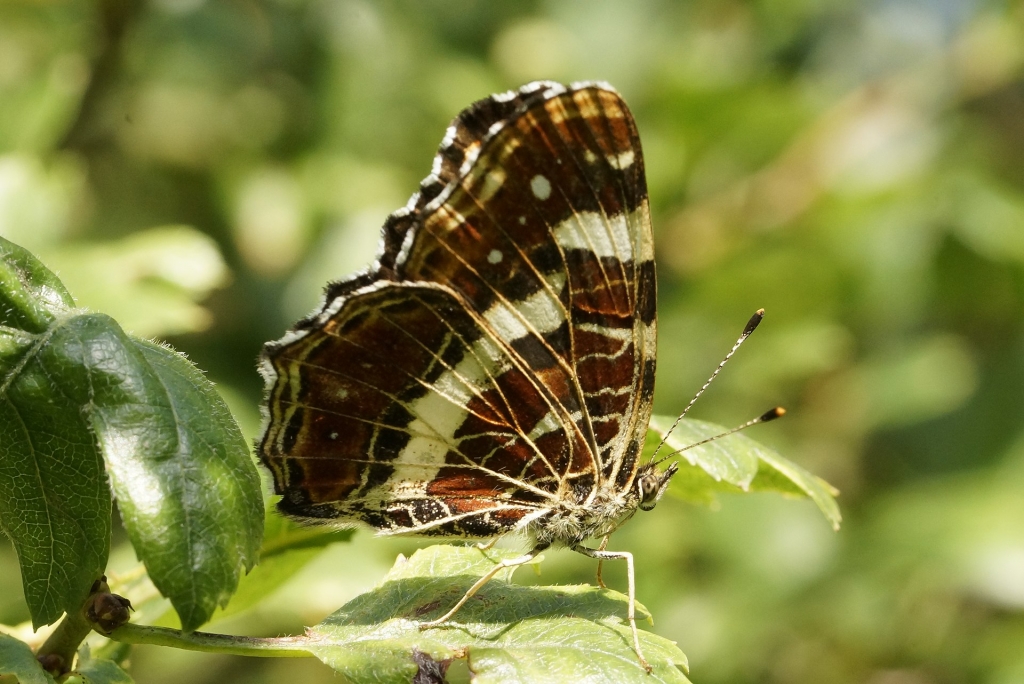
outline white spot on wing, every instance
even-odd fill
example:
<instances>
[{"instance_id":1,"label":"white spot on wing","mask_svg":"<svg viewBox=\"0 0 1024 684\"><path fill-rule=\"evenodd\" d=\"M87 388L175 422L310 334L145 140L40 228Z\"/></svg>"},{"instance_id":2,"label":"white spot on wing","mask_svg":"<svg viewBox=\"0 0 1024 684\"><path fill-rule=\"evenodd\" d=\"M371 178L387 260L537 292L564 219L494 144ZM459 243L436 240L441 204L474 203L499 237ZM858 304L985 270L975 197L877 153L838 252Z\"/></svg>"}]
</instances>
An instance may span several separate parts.
<instances>
[{"instance_id":1,"label":"white spot on wing","mask_svg":"<svg viewBox=\"0 0 1024 684\"><path fill-rule=\"evenodd\" d=\"M488 322L501 338L507 340L513 340L526 336L528 331L524 324L511 308L501 302L493 306L485 312L484 316Z\"/></svg>"},{"instance_id":2,"label":"white spot on wing","mask_svg":"<svg viewBox=\"0 0 1024 684\"><path fill-rule=\"evenodd\" d=\"M531 441L535 441L542 436L549 433L561 430L562 426L560 421L554 411L549 411L535 426L528 436Z\"/></svg>"},{"instance_id":3,"label":"white spot on wing","mask_svg":"<svg viewBox=\"0 0 1024 684\"><path fill-rule=\"evenodd\" d=\"M507 341L517 340L531 333L527 325L541 335L554 331L565 321L564 312L557 297L565 282L565 274L553 273L546 277L552 291L545 288L520 301L496 303L483 314L501 338Z\"/></svg>"},{"instance_id":4,"label":"white spot on wing","mask_svg":"<svg viewBox=\"0 0 1024 684\"><path fill-rule=\"evenodd\" d=\"M623 213L606 217L598 212L579 212L556 226L553 232L556 241L566 250L580 249L591 250L599 257L615 257L623 261L633 259L632 231L628 229L635 217L631 216L627 225L627 218Z\"/></svg>"},{"instance_id":5,"label":"white spot on wing","mask_svg":"<svg viewBox=\"0 0 1024 684\"><path fill-rule=\"evenodd\" d=\"M628 342L632 339L634 332L631 330L619 328L612 328L605 326L586 323L577 323L574 328L594 333L624 342Z\"/></svg>"},{"instance_id":6,"label":"white spot on wing","mask_svg":"<svg viewBox=\"0 0 1024 684\"><path fill-rule=\"evenodd\" d=\"M549 198L551 194L551 185L548 179L542 175L536 175L531 179L530 184L531 190L535 197L543 201Z\"/></svg>"},{"instance_id":7,"label":"white spot on wing","mask_svg":"<svg viewBox=\"0 0 1024 684\"><path fill-rule=\"evenodd\" d=\"M488 254L487 261L492 264L497 264L501 262L503 258L502 252L496 249L494 249Z\"/></svg>"},{"instance_id":8,"label":"white spot on wing","mask_svg":"<svg viewBox=\"0 0 1024 684\"><path fill-rule=\"evenodd\" d=\"M617 90L606 81L598 80L589 80L587 81L576 81L570 83L570 89L575 90L580 90L590 88L595 88L604 90L617 95Z\"/></svg>"},{"instance_id":9,"label":"white spot on wing","mask_svg":"<svg viewBox=\"0 0 1024 684\"><path fill-rule=\"evenodd\" d=\"M554 82L544 82L547 88L543 94L545 98L550 98L565 92L567 91L564 85Z\"/></svg>"},{"instance_id":10,"label":"white spot on wing","mask_svg":"<svg viewBox=\"0 0 1024 684\"><path fill-rule=\"evenodd\" d=\"M446 149L452 145L456 134L457 129L454 124L448 127L440 145L440 149ZM435 177L439 176L442 163L442 156L439 154L435 156L432 166L431 176Z\"/></svg>"},{"instance_id":11,"label":"white spot on wing","mask_svg":"<svg viewBox=\"0 0 1024 684\"><path fill-rule=\"evenodd\" d=\"M451 145L454 140L457 130L456 125L452 124L446 130L445 136L442 140L440 147L445 148Z\"/></svg>"},{"instance_id":12,"label":"white spot on wing","mask_svg":"<svg viewBox=\"0 0 1024 684\"><path fill-rule=\"evenodd\" d=\"M611 166L618 169L623 169L627 168L633 164L636 156L632 150L628 150L617 155L608 155L608 161Z\"/></svg>"},{"instance_id":13,"label":"white spot on wing","mask_svg":"<svg viewBox=\"0 0 1024 684\"><path fill-rule=\"evenodd\" d=\"M406 232L398 254L394 262L398 265L402 265L407 259L415 237L416 231L411 229Z\"/></svg>"}]
</instances>

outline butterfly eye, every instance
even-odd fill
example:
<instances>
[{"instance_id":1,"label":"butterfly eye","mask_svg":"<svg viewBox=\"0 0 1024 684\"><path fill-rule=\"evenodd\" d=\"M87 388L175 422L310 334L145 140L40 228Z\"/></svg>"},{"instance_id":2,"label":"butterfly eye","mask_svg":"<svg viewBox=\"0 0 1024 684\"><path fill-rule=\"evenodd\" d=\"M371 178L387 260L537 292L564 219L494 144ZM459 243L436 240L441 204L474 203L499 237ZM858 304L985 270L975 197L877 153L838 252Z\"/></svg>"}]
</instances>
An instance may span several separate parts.
<instances>
[{"instance_id":1,"label":"butterfly eye","mask_svg":"<svg viewBox=\"0 0 1024 684\"><path fill-rule=\"evenodd\" d=\"M639 507L646 511L654 508L658 500L661 487L661 479L657 473L652 473L638 479L637 483L640 499Z\"/></svg>"}]
</instances>

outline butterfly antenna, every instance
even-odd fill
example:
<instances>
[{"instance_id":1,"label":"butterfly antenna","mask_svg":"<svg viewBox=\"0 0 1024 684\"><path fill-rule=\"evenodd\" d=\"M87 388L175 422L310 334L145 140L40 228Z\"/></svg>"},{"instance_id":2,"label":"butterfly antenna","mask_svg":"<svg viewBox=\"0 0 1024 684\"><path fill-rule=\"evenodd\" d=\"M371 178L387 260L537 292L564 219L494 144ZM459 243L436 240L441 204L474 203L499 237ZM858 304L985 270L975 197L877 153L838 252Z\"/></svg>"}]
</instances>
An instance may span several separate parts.
<instances>
[{"instance_id":1,"label":"butterfly antenna","mask_svg":"<svg viewBox=\"0 0 1024 684\"><path fill-rule=\"evenodd\" d=\"M757 424L769 422L781 417L787 412L783 407L779 406L766 412L760 416L734 428L692 444L686 446L671 452L654 462L655 465L669 458L682 452L708 443L735 433Z\"/></svg>"},{"instance_id":2,"label":"butterfly antenna","mask_svg":"<svg viewBox=\"0 0 1024 684\"><path fill-rule=\"evenodd\" d=\"M747 323L741 335L730 350L711 375L670 427L661 440L651 457L653 462L658 453L674 430L699 398L712 383L726 364L739 348L744 341L752 334L764 317L765 312L763 307L754 313ZM765 421L753 421L752 423Z\"/></svg>"}]
</instances>

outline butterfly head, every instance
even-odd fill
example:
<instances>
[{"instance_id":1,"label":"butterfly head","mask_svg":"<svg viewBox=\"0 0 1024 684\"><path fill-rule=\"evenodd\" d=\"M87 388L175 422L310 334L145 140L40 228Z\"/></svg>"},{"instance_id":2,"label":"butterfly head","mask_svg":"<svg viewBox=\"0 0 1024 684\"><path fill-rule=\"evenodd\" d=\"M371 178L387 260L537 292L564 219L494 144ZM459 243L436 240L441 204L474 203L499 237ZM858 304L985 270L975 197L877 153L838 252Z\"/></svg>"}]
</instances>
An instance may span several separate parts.
<instances>
[{"instance_id":1,"label":"butterfly head","mask_svg":"<svg viewBox=\"0 0 1024 684\"><path fill-rule=\"evenodd\" d=\"M638 505L641 510L647 511L652 510L663 495L671 478L678 471L678 464L673 462L663 471L658 471L654 462L643 465L639 470L635 482L638 499Z\"/></svg>"}]
</instances>

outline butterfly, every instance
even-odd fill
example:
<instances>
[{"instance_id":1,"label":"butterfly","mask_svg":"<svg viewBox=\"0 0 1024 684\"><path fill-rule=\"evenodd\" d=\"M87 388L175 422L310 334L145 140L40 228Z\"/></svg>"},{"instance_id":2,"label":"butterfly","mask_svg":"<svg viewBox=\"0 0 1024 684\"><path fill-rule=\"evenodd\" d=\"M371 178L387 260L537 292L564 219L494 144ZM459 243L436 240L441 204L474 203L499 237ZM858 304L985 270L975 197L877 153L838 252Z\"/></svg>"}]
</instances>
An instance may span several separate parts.
<instances>
[{"instance_id":1,"label":"butterfly","mask_svg":"<svg viewBox=\"0 0 1024 684\"><path fill-rule=\"evenodd\" d=\"M406 205L386 219L379 255L368 269L327 287L321 308L263 350L260 369L266 381L265 425L257 450L273 475L281 512L303 520L365 523L380 533L487 539L519 530L534 541L530 552L496 565L448 612L423 626L441 625L499 570L528 562L549 546L564 546L595 559L627 561L630 623L636 653L646 669L635 622L634 562L630 552L605 550L608 536L638 510L653 509L677 468L639 462L652 408L656 358L656 280L652 232L641 144L635 122L622 97L607 83L561 84L543 81L481 100L461 112L447 130L429 174ZM601 538L599 549L584 543Z\"/></svg>"}]
</instances>

